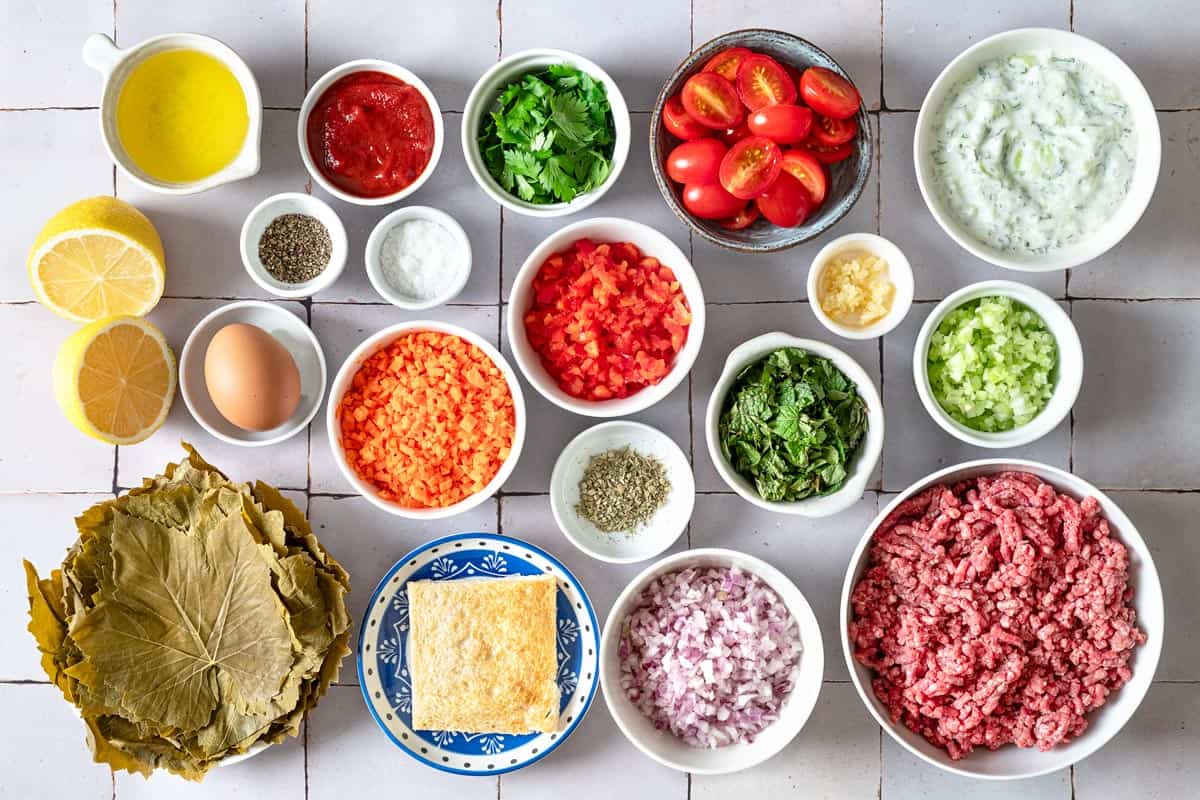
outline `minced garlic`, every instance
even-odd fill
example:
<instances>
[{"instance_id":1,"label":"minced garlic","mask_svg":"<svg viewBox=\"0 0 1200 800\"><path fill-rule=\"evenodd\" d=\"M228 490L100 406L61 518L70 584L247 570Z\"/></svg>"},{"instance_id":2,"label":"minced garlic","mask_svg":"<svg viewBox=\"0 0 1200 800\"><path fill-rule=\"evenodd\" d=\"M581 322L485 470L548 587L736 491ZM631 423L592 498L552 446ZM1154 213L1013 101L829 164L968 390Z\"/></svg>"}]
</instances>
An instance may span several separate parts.
<instances>
[{"instance_id":1,"label":"minced garlic","mask_svg":"<svg viewBox=\"0 0 1200 800\"><path fill-rule=\"evenodd\" d=\"M826 315L836 323L850 327L866 327L886 316L892 307L895 287L888 277L888 265L886 261L876 256L863 253L855 253L835 257L825 264L820 274L819 287L819 305Z\"/></svg>"}]
</instances>

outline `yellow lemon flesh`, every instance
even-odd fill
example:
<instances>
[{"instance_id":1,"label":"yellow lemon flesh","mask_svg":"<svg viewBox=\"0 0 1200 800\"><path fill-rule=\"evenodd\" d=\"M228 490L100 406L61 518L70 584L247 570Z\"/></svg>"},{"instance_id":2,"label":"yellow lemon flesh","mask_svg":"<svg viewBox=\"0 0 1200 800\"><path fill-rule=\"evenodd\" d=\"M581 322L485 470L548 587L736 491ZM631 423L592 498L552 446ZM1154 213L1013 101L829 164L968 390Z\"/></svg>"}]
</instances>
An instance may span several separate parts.
<instances>
[{"instance_id":1,"label":"yellow lemon flesh","mask_svg":"<svg viewBox=\"0 0 1200 800\"><path fill-rule=\"evenodd\" d=\"M165 283L165 265L161 239L149 219L129 203L110 196L99 196L79 201L63 209L47 222L35 241L28 260L29 277L37 299L60 317L84 323L119 315L141 316L152 310L162 296Z\"/></svg>"},{"instance_id":2,"label":"yellow lemon flesh","mask_svg":"<svg viewBox=\"0 0 1200 800\"><path fill-rule=\"evenodd\" d=\"M110 444L127 445L142 441L159 429L165 421L176 392L176 360L162 333L147 321L130 315L95 321L75 332L61 347L54 365L55 397L67 417L81 432Z\"/></svg>"}]
</instances>

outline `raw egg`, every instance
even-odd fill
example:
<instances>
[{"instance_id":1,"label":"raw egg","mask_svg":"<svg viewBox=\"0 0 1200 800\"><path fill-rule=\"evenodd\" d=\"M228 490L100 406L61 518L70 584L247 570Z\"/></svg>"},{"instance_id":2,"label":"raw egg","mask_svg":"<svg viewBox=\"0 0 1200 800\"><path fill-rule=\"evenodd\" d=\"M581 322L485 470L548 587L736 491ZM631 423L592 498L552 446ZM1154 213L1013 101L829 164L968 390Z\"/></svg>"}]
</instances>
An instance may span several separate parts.
<instances>
[{"instance_id":1,"label":"raw egg","mask_svg":"<svg viewBox=\"0 0 1200 800\"><path fill-rule=\"evenodd\" d=\"M217 410L231 423L245 430L264 431L278 427L291 418L300 402L300 374L292 355L277 339L262 329L250 324L234 323L221 328L211 339L205 354L204 373L208 393Z\"/></svg>"}]
</instances>

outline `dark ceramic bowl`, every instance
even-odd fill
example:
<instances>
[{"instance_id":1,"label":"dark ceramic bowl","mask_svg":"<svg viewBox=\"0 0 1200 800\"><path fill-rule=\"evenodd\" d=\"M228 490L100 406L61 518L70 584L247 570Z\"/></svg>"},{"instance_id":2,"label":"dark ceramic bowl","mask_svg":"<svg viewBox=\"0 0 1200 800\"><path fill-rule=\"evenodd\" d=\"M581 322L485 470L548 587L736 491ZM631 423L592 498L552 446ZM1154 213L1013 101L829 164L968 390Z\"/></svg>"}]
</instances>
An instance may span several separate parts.
<instances>
[{"instance_id":1,"label":"dark ceramic bowl","mask_svg":"<svg viewBox=\"0 0 1200 800\"><path fill-rule=\"evenodd\" d=\"M850 159L829 166L829 188L826 198L818 210L801 225L793 228L779 227L762 218L743 230L727 230L714 221L695 218L682 205L682 187L669 179L664 168L666 156L681 141L664 130L661 121L662 109L667 99L679 92L687 79L699 71L712 56L727 48L740 46L769 55L783 64L802 70L810 65L826 67L850 80L850 76L830 55L804 39L786 32L764 29L747 29L728 33L713 39L698 48L674 71L659 93L650 124L650 153L655 180L665 200L677 216L699 235L718 245L742 252L761 253L783 250L813 239L826 231L847 214L863 192L873 159L873 147L869 120L864 108L860 108L856 118L858 125L855 153Z\"/></svg>"}]
</instances>

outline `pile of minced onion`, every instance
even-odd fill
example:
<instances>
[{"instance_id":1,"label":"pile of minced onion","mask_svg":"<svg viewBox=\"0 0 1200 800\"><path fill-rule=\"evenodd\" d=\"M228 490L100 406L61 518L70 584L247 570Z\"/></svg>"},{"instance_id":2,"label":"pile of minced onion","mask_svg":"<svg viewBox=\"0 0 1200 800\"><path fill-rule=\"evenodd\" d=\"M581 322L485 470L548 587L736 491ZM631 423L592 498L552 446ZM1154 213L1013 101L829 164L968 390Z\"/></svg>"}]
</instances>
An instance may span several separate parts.
<instances>
[{"instance_id":1,"label":"pile of minced onion","mask_svg":"<svg viewBox=\"0 0 1200 800\"><path fill-rule=\"evenodd\" d=\"M635 608L624 620L619 648L621 687L630 701L660 730L667 730L695 748L714 748L751 741L775 720L793 685L793 675L802 651L798 625L779 596L760 577L737 568L710 567L685 569L657 577L641 592Z\"/></svg>"}]
</instances>

